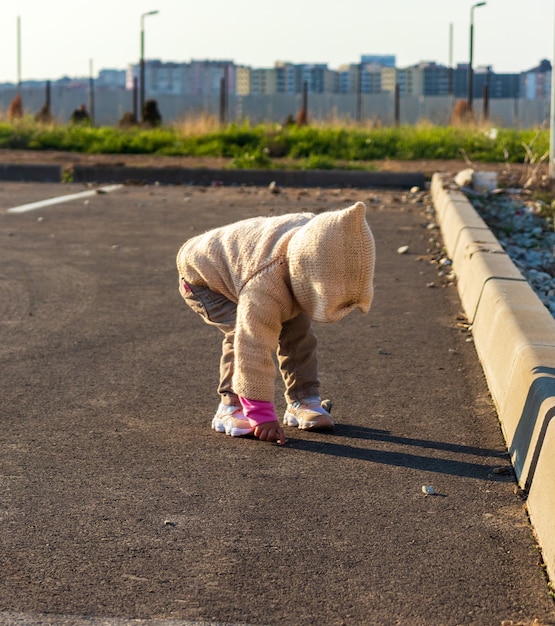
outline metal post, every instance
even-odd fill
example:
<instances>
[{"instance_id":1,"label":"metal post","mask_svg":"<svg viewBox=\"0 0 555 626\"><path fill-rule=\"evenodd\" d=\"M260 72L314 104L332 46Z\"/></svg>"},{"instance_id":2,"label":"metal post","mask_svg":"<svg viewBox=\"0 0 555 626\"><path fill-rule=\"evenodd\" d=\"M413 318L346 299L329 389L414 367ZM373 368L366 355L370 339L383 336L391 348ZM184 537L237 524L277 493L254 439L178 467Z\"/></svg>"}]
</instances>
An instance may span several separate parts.
<instances>
[{"instance_id":1,"label":"metal post","mask_svg":"<svg viewBox=\"0 0 555 626\"><path fill-rule=\"evenodd\" d=\"M18 94L21 90L21 20L19 16L17 18L17 76Z\"/></svg>"},{"instance_id":2,"label":"metal post","mask_svg":"<svg viewBox=\"0 0 555 626\"><path fill-rule=\"evenodd\" d=\"M478 7L485 6L487 2L481 2L474 4L471 8L470 33L470 48L468 74L468 111L472 113L473 93L473 50L474 28L474 9Z\"/></svg>"},{"instance_id":3,"label":"metal post","mask_svg":"<svg viewBox=\"0 0 555 626\"><path fill-rule=\"evenodd\" d=\"M489 86L486 82L483 87L483 120L486 121L489 119Z\"/></svg>"},{"instance_id":4,"label":"metal post","mask_svg":"<svg viewBox=\"0 0 555 626\"><path fill-rule=\"evenodd\" d=\"M140 109L139 114L142 120L145 101L145 70L144 47L144 18L148 16L159 14L159 10L145 12L141 16L140 46Z\"/></svg>"},{"instance_id":5,"label":"metal post","mask_svg":"<svg viewBox=\"0 0 555 626\"><path fill-rule=\"evenodd\" d=\"M93 127L95 124L95 108L94 89L93 66L93 61L94 60L90 59L89 64L89 111L91 123Z\"/></svg>"},{"instance_id":6,"label":"metal post","mask_svg":"<svg viewBox=\"0 0 555 626\"><path fill-rule=\"evenodd\" d=\"M453 25L451 22L449 30L449 58L448 81L448 95L453 95Z\"/></svg>"},{"instance_id":7,"label":"metal post","mask_svg":"<svg viewBox=\"0 0 555 626\"><path fill-rule=\"evenodd\" d=\"M225 106L226 84L226 79L223 75L220 80L220 124L223 128L226 122Z\"/></svg>"},{"instance_id":8,"label":"metal post","mask_svg":"<svg viewBox=\"0 0 555 626\"><path fill-rule=\"evenodd\" d=\"M549 178L555 178L555 76L554 72L555 68L555 41L554 43L554 50L551 75L551 92L550 115L550 147L549 170Z\"/></svg>"},{"instance_id":9,"label":"metal post","mask_svg":"<svg viewBox=\"0 0 555 626\"><path fill-rule=\"evenodd\" d=\"M362 74L363 70L362 61L358 65L357 77L356 94L356 118L357 122L361 123L362 113Z\"/></svg>"},{"instance_id":10,"label":"metal post","mask_svg":"<svg viewBox=\"0 0 555 626\"><path fill-rule=\"evenodd\" d=\"M144 86L145 78L145 72L144 49L144 16L141 16L142 24L141 23L140 44L140 87L139 110L139 116L142 121L144 107L145 97L145 90Z\"/></svg>"},{"instance_id":11,"label":"metal post","mask_svg":"<svg viewBox=\"0 0 555 626\"><path fill-rule=\"evenodd\" d=\"M134 123L139 123L138 104L138 80L135 75L133 78L133 113Z\"/></svg>"}]
</instances>

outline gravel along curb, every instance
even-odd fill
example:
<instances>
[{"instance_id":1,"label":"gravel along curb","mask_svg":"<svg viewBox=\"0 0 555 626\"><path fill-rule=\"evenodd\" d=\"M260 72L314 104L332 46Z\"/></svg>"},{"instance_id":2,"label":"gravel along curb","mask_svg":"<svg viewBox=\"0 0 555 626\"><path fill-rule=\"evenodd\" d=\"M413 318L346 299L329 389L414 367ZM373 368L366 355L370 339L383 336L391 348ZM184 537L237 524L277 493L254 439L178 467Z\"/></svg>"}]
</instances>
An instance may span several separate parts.
<instances>
[{"instance_id":1,"label":"gravel along curb","mask_svg":"<svg viewBox=\"0 0 555 626\"><path fill-rule=\"evenodd\" d=\"M551 582L555 582L555 454L555 377L555 320L462 192L450 188L445 178L438 174L433 174L431 186L432 200L447 252L452 261L462 305L471 325L474 341L498 415L519 484L527 496L528 510Z\"/></svg>"}]
</instances>

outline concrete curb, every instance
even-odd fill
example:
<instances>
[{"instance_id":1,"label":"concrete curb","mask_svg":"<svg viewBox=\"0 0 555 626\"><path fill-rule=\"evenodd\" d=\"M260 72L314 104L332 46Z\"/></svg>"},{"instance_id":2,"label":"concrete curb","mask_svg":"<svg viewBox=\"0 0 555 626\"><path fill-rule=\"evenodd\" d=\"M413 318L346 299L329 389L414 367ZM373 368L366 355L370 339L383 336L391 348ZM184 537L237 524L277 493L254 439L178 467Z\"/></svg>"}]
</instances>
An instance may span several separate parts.
<instances>
[{"instance_id":1,"label":"concrete curb","mask_svg":"<svg viewBox=\"0 0 555 626\"><path fill-rule=\"evenodd\" d=\"M424 174L419 172L375 172L359 170L264 170L248 169L242 170L166 167L93 166L74 165L72 169L73 181L79 183L161 184L166 185L234 185L267 186L273 182L282 187L347 187L410 188L414 186L423 187L426 181ZM62 165L6 164L0 163L0 180L23 182L62 182Z\"/></svg>"},{"instance_id":2,"label":"concrete curb","mask_svg":"<svg viewBox=\"0 0 555 626\"><path fill-rule=\"evenodd\" d=\"M201 169L179 168L126 167L82 166L76 165L73 169L73 178L75 182L160 184L187 185L241 185L266 186L273 182L282 187L329 187L333 186L362 187L384 187L407 188L414 186L424 187L425 177L422 173L374 172L358 170L261 170Z\"/></svg>"},{"instance_id":3,"label":"concrete curb","mask_svg":"<svg viewBox=\"0 0 555 626\"><path fill-rule=\"evenodd\" d=\"M555 425L552 419L555 415L555 321L462 192L448 189L441 174L433 174L431 189L437 220L458 281L458 290L465 313L472 324L474 341L499 418L519 484L528 493L527 504L530 517L551 581L555 581Z\"/></svg>"},{"instance_id":4,"label":"concrete curb","mask_svg":"<svg viewBox=\"0 0 555 626\"><path fill-rule=\"evenodd\" d=\"M29 181L38 182L60 182L62 179L62 165L32 164L22 164L0 163L0 180L4 181L19 182L25 182Z\"/></svg>"}]
</instances>

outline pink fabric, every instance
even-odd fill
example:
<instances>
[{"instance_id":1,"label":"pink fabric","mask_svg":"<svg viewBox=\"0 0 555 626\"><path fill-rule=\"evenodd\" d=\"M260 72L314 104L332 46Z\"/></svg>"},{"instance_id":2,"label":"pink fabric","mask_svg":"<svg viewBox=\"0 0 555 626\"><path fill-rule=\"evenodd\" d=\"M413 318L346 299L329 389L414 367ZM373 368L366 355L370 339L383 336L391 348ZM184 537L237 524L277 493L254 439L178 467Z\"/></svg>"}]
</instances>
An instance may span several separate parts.
<instances>
[{"instance_id":1,"label":"pink fabric","mask_svg":"<svg viewBox=\"0 0 555 626\"><path fill-rule=\"evenodd\" d=\"M244 414L251 426L256 426L260 424L273 421L277 421L277 418L275 414L274 405L272 402L251 400L246 398L240 397L240 401L243 408Z\"/></svg>"}]
</instances>

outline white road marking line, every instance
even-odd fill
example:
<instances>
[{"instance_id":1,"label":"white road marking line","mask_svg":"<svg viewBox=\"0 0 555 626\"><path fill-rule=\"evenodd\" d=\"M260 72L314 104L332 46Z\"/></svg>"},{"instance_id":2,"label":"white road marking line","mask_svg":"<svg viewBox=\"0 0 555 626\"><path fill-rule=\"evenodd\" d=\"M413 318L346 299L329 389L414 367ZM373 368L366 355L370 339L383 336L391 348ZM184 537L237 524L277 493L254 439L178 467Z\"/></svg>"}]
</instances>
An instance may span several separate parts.
<instances>
[{"instance_id":1,"label":"white road marking line","mask_svg":"<svg viewBox=\"0 0 555 626\"><path fill-rule=\"evenodd\" d=\"M96 195L98 193L108 193L124 186L120 184L115 185L111 185L81 192L52 198L26 204L11 208L6 211L9 213L22 213L58 204Z\"/></svg>"}]
</instances>

